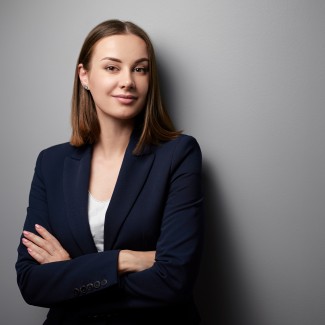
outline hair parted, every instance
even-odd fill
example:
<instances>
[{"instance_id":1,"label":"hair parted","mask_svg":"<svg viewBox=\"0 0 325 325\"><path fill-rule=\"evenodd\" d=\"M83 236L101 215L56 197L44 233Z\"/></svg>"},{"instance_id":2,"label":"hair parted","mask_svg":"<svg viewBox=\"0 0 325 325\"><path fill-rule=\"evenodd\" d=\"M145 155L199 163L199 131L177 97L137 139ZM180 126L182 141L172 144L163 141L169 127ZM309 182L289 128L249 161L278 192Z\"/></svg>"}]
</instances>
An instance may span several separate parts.
<instances>
[{"instance_id":1,"label":"hair parted","mask_svg":"<svg viewBox=\"0 0 325 325\"><path fill-rule=\"evenodd\" d=\"M146 44L149 58L149 85L145 107L136 118L136 127L140 129L140 137L133 154L140 154L146 145L156 145L161 142L171 140L181 134L181 131L177 131L174 127L171 119L163 103L161 96L155 55L152 43L148 35L142 28L131 22L113 19L102 22L91 30L83 43L76 66L71 107L71 119L72 133L70 143L77 147L87 144L93 144L98 140L100 133L100 126L97 116L95 104L90 91L84 89L79 79L78 66L81 63L86 70L90 69L90 62L94 48L98 41L106 37L115 35L132 34L137 36L144 40Z\"/></svg>"}]
</instances>

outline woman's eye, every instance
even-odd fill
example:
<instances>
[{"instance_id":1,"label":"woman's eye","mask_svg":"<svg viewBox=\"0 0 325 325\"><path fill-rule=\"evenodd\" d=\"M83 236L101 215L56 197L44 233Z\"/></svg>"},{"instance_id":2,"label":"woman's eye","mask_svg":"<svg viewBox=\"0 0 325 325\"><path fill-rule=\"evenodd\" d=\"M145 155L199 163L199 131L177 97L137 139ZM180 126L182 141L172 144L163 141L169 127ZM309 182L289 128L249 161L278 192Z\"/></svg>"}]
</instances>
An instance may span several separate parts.
<instances>
[{"instance_id":1,"label":"woman's eye","mask_svg":"<svg viewBox=\"0 0 325 325\"><path fill-rule=\"evenodd\" d=\"M107 71L114 72L118 71L118 68L114 66L108 66L105 68Z\"/></svg>"},{"instance_id":2,"label":"woman's eye","mask_svg":"<svg viewBox=\"0 0 325 325\"><path fill-rule=\"evenodd\" d=\"M144 67L136 67L135 66L134 71L139 73L146 74L148 71L148 69Z\"/></svg>"}]
</instances>

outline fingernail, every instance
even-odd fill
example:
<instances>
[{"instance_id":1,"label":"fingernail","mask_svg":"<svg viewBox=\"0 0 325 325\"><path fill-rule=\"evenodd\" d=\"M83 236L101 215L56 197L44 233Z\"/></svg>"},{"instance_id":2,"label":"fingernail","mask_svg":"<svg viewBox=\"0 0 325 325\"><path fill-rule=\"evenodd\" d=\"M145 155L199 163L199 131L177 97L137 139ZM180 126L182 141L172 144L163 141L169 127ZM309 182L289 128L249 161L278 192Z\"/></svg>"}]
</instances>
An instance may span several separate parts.
<instances>
[{"instance_id":1,"label":"fingernail","mask_svg":"<svg viewBox=\"0 0 325 325\"><path fill-rule=\"evenodd\" d=\"M35 224L35 228L37 229L41 229L41 226L37 224Z\"/></svg>"},{"instance_id":2,"label":"fingernail","mask_svg":"<svg viewBox=\"0 0 325 325\"><path fill-rule=\"evenodd\" d=\"M23 235L28 236L29 234L29 232L25 230L23 231Z\"/></svg>"},{"instance_id":3,"label":"fingernail","mask_svg":"<svg viewBox=\"0 0 325 325\"><path fill-rule=\"evenodd\" d=\"M22 242L25 243L29 242L28 241L26 238L22 238Z\"/></svg>"}]
</instances>

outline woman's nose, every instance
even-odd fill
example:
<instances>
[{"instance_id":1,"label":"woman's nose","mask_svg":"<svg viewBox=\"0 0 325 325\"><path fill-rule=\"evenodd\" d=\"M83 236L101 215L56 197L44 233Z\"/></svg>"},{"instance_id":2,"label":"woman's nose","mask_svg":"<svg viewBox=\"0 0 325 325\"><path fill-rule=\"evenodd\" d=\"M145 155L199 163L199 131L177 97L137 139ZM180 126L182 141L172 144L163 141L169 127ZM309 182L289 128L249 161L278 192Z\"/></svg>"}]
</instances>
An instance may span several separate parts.
<instances>
[{"instance_id":1,"label":"woman's nose","mask_svg":"<svg viewBox=\"0 0 325 325\"><path fill-rule=\"evenodd\" d=\"M128 73L124 73L121 77L120 87L123 89L130 89L135 88L135 84L133 78L132 79L132 75L129 71Z\"/></svg>"},{"instance_id":2,"label":"woman's nose","mask_svg":"<svg viewBox=\"0 0 325 325\"><path fill-rule=\"evenodd\" d=\"M133 81L131 80L124 80L126 81L122 82L121 87L122 88L130 89L135 88L135 85Z\"/></svg>"}]
</instances>

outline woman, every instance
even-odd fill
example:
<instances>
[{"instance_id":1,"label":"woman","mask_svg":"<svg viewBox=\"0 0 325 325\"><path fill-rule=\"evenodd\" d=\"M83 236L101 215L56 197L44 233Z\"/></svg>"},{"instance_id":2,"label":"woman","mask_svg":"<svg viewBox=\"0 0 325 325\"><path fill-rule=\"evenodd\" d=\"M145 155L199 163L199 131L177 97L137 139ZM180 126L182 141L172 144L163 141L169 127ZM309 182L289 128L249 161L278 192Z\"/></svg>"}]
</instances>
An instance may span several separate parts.
<instances>
[{"instance_id":1,"label":"woman","mask_svg":"<svg viewBox=\"0 0 325 325\"><path fill-rule=\"evenodd\" d=\"M134 23L110 20L97 25L85 39L76 67L72 104L72 135L69 143L57 145L42 151L37 160L29 198L29 205L16 261L17 279L22 295L27 303L50 308L45 324L165 324L169 322L181 324L199 324L199 316L193 300L193 289L198 272L203 241L203 200L201 190L201 152L198 144L194 138L175 130L160 97L154 50L147 34Z\"/></svg>"}]
</instances>

